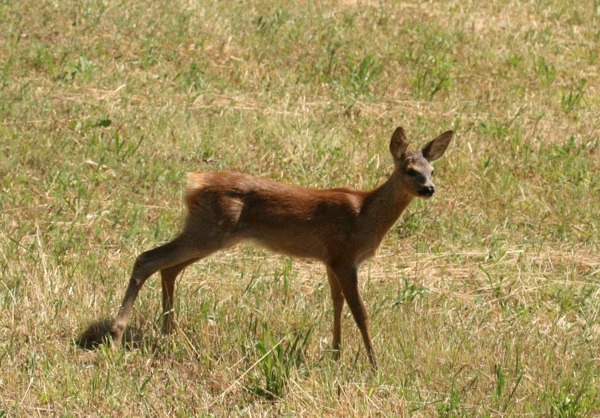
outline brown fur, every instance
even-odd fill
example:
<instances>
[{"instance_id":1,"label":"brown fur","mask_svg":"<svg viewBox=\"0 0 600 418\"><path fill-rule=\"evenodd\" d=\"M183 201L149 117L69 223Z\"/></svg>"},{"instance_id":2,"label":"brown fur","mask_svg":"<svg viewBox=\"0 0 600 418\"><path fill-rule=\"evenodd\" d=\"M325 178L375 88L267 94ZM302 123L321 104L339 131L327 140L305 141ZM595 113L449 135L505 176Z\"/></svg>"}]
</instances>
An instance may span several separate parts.
<instances>
[{"instance_id":1,"label":"brown fur","mask_svg":"<svg viewBox=\"0 0 600 418\"><path fill-rule=\"evenodd\" d=\"M433 169L430 163L443 155L452 137L452 132L448 131L429 143L420 151L407 152L408 141L402 128L398 128L391 137L390 148L395 164L394 172L384 184L372 191L356 191L345 189L316 190L277 182L244 174L227 172L215 173L194 172L188 175L188 187L185 197L188 214L183 230L177 238L171 242L142 254L137 258L123 303L111 330L114 345L119 345L138 293L146 279L156 271L161 270L164 314L164 332L170 332L173 324L173 298L175 278L188 265L217 251L244 241L250 241L274 251L292 256L312 258L321 261L326 265L334 308L333 348L338 351L341 344L341 316L344 300L348 303L361 334L371 363L376 363L369 327L369 318L358 289L357 269L362 262L375 254L383 238L415 196L431 197L434 187L431 178Z\"/></svg>"}]
</instances>

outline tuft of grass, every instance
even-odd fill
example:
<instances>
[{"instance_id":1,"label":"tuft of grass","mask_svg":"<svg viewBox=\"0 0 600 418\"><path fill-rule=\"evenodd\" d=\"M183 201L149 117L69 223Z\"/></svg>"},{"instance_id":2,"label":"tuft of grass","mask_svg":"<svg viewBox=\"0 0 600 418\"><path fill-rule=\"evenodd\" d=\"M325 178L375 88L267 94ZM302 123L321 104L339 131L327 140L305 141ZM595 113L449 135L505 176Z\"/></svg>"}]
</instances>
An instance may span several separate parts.
<instances>
[{"instance_id":1,"label":"tuft of grass","mask_svg":"<svg viewBox=\"0 0 600 418\"><path fill-rule=\"evenodd\" d=\"M312 332L309 328L306 332L300 329L292 339L284 337L274 344L272 340L268 335L262 338L253 346L253 350L260 357L253 365L257 372L249 375L250 383L244 387L250 393L268 400L280 400L284 398L286 386L293 377L301 379L307 375L308 369L302 367Z\"/></svg>"}]
</instances>

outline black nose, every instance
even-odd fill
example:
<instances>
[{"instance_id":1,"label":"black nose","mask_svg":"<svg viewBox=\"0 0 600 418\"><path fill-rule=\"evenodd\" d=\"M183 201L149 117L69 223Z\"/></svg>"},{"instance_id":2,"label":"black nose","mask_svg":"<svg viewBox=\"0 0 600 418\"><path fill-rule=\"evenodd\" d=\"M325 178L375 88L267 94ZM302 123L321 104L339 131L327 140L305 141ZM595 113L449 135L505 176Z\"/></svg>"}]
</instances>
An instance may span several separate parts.
<instances>
[{"instance_id":1,"label":"black nose","mask_svg":"<svg viewBox=\"0 0 600 418\"><path fill-rule=\"evenodd\" d=\"M435 187L433 186L427 186L423 188L419 191L420 196L429 197L433 196L433 195L435 191Z\"/></svg>"}]
</instances>

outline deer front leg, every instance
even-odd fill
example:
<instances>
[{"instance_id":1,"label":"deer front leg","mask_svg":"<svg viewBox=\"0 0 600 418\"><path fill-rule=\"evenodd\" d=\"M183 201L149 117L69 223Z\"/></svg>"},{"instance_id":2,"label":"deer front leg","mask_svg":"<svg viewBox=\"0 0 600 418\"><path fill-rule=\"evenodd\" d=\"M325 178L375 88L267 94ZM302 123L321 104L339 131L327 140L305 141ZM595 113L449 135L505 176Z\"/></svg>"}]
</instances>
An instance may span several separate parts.
<instances>
[{"instance_id":1,"label":"deer front leg","mask_svg":"<svg viewBox=\"0 0 600 418\"><path fill-rule=\"evenodd\" d=\"M370 319L359 291L358 284L357 268L353 266L352 267L340 266L330 266L337 277L345 299L349 306L355 321L361 333L366 350L370 361L373 367L377 367L373 345L370 333Z\"/></svg>"},{"instance_id":2,"label":"deer front leg","mask_svg":"<svg viewBox=\"0 0 600 418\"><path fill-rule=\"evenodd\" d=\"M334 358L337 360L340 354L341 338L341 324L344 299L343 293L337 277L331 268L327 265L327 275L330 287L332 301L333 303L334 314L333 327L333 342Z\"/></svg>"}]
</instances>

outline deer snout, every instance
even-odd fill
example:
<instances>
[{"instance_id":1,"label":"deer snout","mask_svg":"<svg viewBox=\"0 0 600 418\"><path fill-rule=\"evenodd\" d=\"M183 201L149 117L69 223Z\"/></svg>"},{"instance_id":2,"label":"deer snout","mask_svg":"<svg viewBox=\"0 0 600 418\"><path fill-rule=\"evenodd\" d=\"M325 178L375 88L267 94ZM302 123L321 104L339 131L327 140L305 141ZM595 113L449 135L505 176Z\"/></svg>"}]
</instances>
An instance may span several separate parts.
<instances>
[{"instance_id":1,"label":"deer snout","mask_svg":"<svg viewBox=\"0 0 600 418\"><path fill-rule=\"evenodd\" d=\"M425 186L418 191L418 192L421 197L428 198L432 197L435 191L435 186L433 185L428 185L430 186Z\"/></svg>"}]
</instances>

